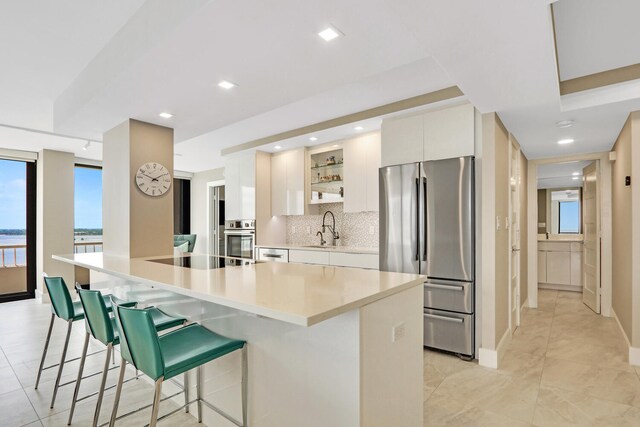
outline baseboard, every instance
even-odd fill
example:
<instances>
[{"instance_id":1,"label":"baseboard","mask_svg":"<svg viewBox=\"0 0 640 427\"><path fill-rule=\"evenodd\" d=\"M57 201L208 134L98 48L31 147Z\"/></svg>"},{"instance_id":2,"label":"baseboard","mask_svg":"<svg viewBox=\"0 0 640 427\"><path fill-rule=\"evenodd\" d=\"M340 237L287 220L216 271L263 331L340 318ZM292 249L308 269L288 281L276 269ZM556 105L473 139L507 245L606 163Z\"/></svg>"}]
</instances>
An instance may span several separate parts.
<instances>
[{"instance_id":1,"label":"baseboard","mask_svg":"<svg viewBox=\"0 0 640 427\"><path fill-rule=\"evenodd\" d=\"M640 348L631 346L631 343L624 330L612 306L610 312L612 316L615 320L625 340L629 352L628 356L630 365L640 366Z\"/></svg>"},{"instance_id":2,"label":"baseboard","mask_svg":"<svg viewBox=\"0 0 640 427\"><path fill-rule=\"evenodd\" d=\"M582 287L578 286L568 285L556 284L542 283L538 283L538 288L541 289L555 290L564 291L568 291L573 292L582 293Z\"/></svg>"},{"instance_id":3,"label":"baseboard","mask_svg":"<svg viewBox=\"0 0 640 427\"><path fill-rule=\"evenodd\" d=\"M501 338L496 350L488 349L480 347L479 351L479 365L490 368L497 369L511 340L511 329L507 329Z\"/></svg>"}]
</instances>

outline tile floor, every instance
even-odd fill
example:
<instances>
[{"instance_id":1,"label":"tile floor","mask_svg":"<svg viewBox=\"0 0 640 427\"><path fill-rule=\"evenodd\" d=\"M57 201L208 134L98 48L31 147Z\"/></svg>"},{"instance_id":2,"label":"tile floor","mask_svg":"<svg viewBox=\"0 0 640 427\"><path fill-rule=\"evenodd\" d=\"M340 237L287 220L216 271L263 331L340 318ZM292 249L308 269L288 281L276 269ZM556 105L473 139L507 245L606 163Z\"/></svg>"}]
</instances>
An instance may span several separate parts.
<instances>
[{"instance_id":1,"label":"tile floor","mask_svg":"<svg viewBox=\"0 0 640 427\"><path fill-rule=\"evenodd\" d=\"M425 351L425 391L424 426L640 426L640 367L635 368L628 364L626 343L614 319L596 315L583 305L579 293L540 290L539 295L539 308L535 310L525 309L519 327L513 337L500 368L496 370L486 368L432 351Z\"/></svg>"},{"instance_id":2,"label":"tile floor","mask_svg":"<svg viewBox=\"0 0 640 427\"><path fill-rule=\"evenodd\" d=\"M514 335L500 369L492 370L438 352L425 351L424 426L640 426L640 368L635 369L627 363L625 342L614 320L595 315L581 303L581 294L543 290L539 295L539 309L523 311L521 326ZM50 314L49 306L30 301L0 304L0 426L66 426L73 385L61 389L54 409L48 409L55 375L54 370L45 371L38 390L34 390L35 376ZM137 380L125 385L121 404L123 412L151 402L152 386L144 381ZM95 405L95 397L78 404L73 425L89 425ZM61 321L55 327L49 354L52 361L59 358L65 330ZM80 355L84 326L78 323L74 328L68 357ZM198 424L192 416L179 412L160 424L174 426L194 426ZM103 354L88 358L85 372L95 372L103 365ZM148 421L149 411L144 411L118 425L142 425ZM113 394L112 390L106 392L100 422L108 421ZM99 381L97 377L82 383L81 394L95 390ZM78 361L66 367L63 381L75 378ZM115 369L110 375L108 383L113 383L117 373ZM172 404L167 402L162 409L167 411ZM90 350L100 350L95 344Z\"/></svg>"}]
</instances>

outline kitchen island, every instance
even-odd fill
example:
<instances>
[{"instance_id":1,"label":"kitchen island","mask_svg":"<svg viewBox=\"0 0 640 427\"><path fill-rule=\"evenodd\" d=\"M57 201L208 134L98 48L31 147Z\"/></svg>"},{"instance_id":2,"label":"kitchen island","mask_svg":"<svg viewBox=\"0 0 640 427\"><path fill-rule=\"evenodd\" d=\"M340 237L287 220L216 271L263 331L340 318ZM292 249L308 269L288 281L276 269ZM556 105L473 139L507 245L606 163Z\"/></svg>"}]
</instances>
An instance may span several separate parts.
<instances>
[{"instance_id":1,"label":"kitchen island","mask_svg":"<svg viewBox=\"0 0 640 427\"><path fill-rule=\"evenodd\" d=\"M177 260L171 257L130 259L98 254L54 256L57 260L90 269L93 288L106 288L121 297L159 306L168 312L185 316L218 333L248 342L249 368L249 426L421 426L423 413L423 307L423 276L351 268L278 263L261 263L217 268L217 259L198 254ZM235 417L240 417L240 357L231 355L206 365L204 391L205 398ZM233 425L205 407L204 422L208 425Z\"/></svg>"}]
</instances>

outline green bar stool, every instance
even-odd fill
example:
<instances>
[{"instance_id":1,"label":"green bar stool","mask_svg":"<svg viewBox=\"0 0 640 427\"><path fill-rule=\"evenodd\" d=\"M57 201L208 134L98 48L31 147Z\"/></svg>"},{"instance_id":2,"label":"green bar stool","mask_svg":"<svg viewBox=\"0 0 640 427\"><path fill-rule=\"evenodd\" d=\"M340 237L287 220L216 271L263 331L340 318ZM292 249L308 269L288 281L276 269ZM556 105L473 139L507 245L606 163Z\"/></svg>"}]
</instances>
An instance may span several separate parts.
<instances>
[{"instance_id":1,"label":"green bar stool","mask_svg":"<svg viewBox=\"0 0 640 427\"><path fill-rule=\"evenodd\" d=\"M107 376L109 369L109 359L114 355L114 346L120 344L120 338L115 327L115 319L110 317L108 308L102 294L95 290L83 290L77 285L77 289L85 316L87 331L85 335L85 339L68 421L69 426L72 421L75 408L77 402L98 394L92 426L97 426L103 398L105 391L116 386L105 388ZM82 398L78 398L81 380L101 373L99 372L83 377L84 367L90 336L107 346L107 352L99 390ZM184 318L172 317L154 307L148 307L143 310L150 315L156 332L184 325L188 321Z\"/></svg>"},{"instance_id":2,"label":"green bar stool","mask_svg":"<svg viewBox=\"0 0 640 427\"><path fill-rule=\"evenodd\" d=\"M58 371L55 383L50 407L53 408L59 387L72 383L73 381L64 384L60 384L64 364L73 361L80 359L78 358L65 360L73 324L75 321L84 319L84 312L80 301L73 302L66 284L62 277L54 277L44 276L44 282L50 297L52 305L52 311L51 318L39 368L35 385L35 389L37 389L43 371L58 366ZM60 362L56 364L45 367L44 365L54 323L56 317L57 317L67 322L67 332ZM112 310L112 301L115 301L125 306L132 306L136 303L127 302L116 298L111 299L109 295L103 295L102 298L108 310Z\"/></svg>"},{"instance_id":3,"label":"green bar stool","mask_svg":"<svg viewBox=\"0 0 640 427\"><path fill-rule=\"evenodd\" d=\"M144 310L124 307L114 302L116 323L120 332L122 361L110 426L123 417L117 417L117 413L126 363L128 362L155 381L155 390L149 427L155 427L157 422L193 403L197 403L198 413L198 421L202 422L202 403L240 427L247 426L247 362L246 341L231 339L215 333L197 324L192 324L159 336L155 329L151 315ZM202 398L201 381L202 371L201 366L208 362L228 354L237 350L242 350L242 422L238 421ZM187 401L185 405L158 418L159 408L161 396L163 382L180 374L184 374L193 369L197 369L197 398L192 401ZM185 394L189 391L185 388Z\"/></svg>"}]
</instances>

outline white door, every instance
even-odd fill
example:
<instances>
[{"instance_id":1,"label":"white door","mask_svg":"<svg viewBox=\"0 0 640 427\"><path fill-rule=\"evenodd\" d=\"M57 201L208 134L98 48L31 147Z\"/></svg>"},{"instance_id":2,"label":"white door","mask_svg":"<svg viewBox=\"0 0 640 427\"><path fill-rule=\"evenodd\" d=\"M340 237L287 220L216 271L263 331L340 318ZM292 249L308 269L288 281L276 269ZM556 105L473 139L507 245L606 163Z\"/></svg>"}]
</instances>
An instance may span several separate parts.
<instances>
[{"instance_id":1,"label":"white door","mask_svg":"<svg viewBox=\"0 0 640 427\"><path fill-rule=\"evenodd\" d=\"M510 306L510 325L512 334L520 324L520 214L520 186L521 182L520 175L520 149L512 142L511 147L510 172L509 223L510 249L511 247L509 268L510 274L510 285L509 290Z\"/></svg>"},{"instance_id":2,"label":"white door","mask_svg":"<svg viewBox=\"0 0 640 427\"><path fill-rule=\"evenodd\" d=\"M582 211L584 244L583 251L583 273L584 277L583 286L583 302L596 313L600 313L600 216L599 175L599 163L596 161L583 169L583 207Z\"/></svg>"}]
</instances>

